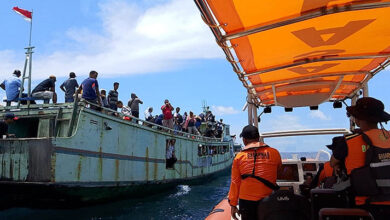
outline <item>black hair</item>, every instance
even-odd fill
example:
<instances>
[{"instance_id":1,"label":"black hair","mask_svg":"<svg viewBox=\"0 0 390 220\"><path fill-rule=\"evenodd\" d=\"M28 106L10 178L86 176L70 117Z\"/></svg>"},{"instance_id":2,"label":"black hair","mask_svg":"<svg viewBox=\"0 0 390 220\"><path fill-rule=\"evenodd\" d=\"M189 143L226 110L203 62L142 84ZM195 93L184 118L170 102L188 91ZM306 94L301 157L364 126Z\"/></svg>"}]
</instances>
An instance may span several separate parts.
<instances>
[{"instance_id":1,"label":"black hair","mask_svg":"<svg viewBox=\"0 0 390 220\"><path fill-rule=\"evenodd\" d=\"M91 70L93 71L90 71L89 75L90 73L90 77L92 75L96 75L94 74L98 75L98 71L97 73L95 70Z\"/></svg>"},{"instance_id":2,"label":"black hair","mask_svg":"<svg viewBox=\"0 0 390 220\"><path fill-rule=\"evenodd\" d=\"M13 74L19 76L21 75L21 71L19 70L14 70Z\"/></svg>"},{"instance_id":3,"label":"black hair","mask_svg":"<svg viewBox=\"0 0 390 220\"><path fill-rule=\"evenodd\" d=\"M113 82L115 83L112 85L116 86L114 85L119 85L119 82Z\"/></svg>"}]
</instances>

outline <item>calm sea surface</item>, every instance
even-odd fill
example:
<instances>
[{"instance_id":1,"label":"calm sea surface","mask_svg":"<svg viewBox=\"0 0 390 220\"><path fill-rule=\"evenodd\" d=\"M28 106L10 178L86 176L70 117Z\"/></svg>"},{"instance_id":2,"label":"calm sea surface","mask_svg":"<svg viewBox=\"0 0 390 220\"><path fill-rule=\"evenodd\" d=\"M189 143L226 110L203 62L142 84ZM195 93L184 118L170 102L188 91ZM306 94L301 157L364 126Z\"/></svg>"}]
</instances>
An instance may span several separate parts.
<instances>
[{"instance_id":1,"label":"calm sea surface","mask_svg":"<svg viewBox=\"0 0 390 220\"><path fill-rule=\"evenodd\" d=\"M174 189L142 199L136 199L126 200L95 206L84 207L79 209L64 210L50 209L42 209L14 208L6 210L0 212L0 219L66 219L91 219L95 220L106 219L141 219L152 220L163 219L204 219L212 209L223 197L227 195L229 189L230 179L229 172L223 176L208 181L201 185L181 185Z\"/></svg>"},{"instance_id":2,"label":"calm sea surface","mask_svg":"<svg viewBox=\"0 0 390 220\"><path fill-rule=\"evenodd\" d=\"M63 210L53 209L40 209L16 208L0 211L0 219L55 219L69 219L73 220L78 219L90 219L94 220L107 219L131 219L140 220L144 219L148 220L167 219L181 220L194 219L204 219L216 204L227 195L230 183L230 174L228 173L211 180L207 180L204 184L198 185L181 185L171 190L142 199L134 199L126 200L94 206L85 207L77 209L67 209ZM312 153L298 153L298 156L305 156L311 159L316 155ZM282 158L290 158L291 153L283 153Z\"/></svg>"}]
</instances>

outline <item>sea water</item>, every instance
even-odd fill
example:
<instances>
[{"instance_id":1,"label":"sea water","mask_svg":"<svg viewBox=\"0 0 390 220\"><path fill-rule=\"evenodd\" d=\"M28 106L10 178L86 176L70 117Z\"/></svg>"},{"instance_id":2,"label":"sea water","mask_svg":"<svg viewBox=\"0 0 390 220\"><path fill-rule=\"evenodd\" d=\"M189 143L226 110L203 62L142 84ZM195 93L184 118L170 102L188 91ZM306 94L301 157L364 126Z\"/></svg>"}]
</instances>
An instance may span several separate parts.
<instances>
[{"instance_id":1,"label":"sea water","mask_svg":"<svg viewBox=\"0 0 390 220\"><path fill-rule=\"evenodd\" d=\"M178 220L196 220L204 219L209 213L228 193L230 184L230 175L228 173L214 179L205 181L204 184L194 185L180 185L170 190L151 196L146 197L142 199L131 199L99 205L84 207L77 209L40 209L16 208L0 211L0 219L35 219L39 220L52 219L58 220L65 219L75 220L78 219L103 220L107 219L109 220L113 219L126 220L130 219L139 220L163 220L167 219ZM314 158L317 153L310 153L305 152L298 153L298 157L304 156L308 158ZM293 153L281 153L283 158L291 158ZM327 160L327 158L319 158L323 160Z\"/></svg>"}]
</instances>

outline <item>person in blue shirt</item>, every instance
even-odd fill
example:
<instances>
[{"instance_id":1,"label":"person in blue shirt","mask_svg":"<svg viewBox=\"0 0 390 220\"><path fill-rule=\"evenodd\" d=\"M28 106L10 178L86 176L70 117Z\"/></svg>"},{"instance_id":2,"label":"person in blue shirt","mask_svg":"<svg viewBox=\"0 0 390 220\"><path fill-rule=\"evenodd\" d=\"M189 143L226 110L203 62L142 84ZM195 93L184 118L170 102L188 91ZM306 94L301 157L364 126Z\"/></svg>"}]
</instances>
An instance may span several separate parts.
<instances>
[{"instance_id":1,"label":"person in blue shirt","mask_svg":"<svg viewBox=\"0 0 390 220\"><path fill-rule=\"evenodd\" d=\"M6 93L7 101L9 102L13 101L17 101L18 97L19 97L19 93L21 85L21 80L18 78L22 75L21 74L20 70L15 70L13 73L12 77L3 81L0 85L1 88L6 91ZM26 94L25 94L21 97L25 97L28 95Z\"/></svg>"},{"instance_id":2,"label":"person in blue shirt","mask_svg":"<svg viewBox=\"0 0 390 220\"><path fill-rule=\"evenodd\" d=\"M102 106L101 100L97 78L98 74L96 71L92 70L89 75L89 78L85 79L82 83L77 91L77 95L78 94L82 91L82 98L87 101L94 104L96 105L91 105L91 109L98 110L102 109L98 106Z\"/></svg>"},{"instance_id":3,"label":"person in blue shirt","mask_svg":"<svg viewBox=\"0 0 390 220\"><path fill-rule=\"evenodd\" d=\"M65 82L64 81L60 87L61 90L64 91L65 95L65 102L74 102L74 96L76 88L80 87L79 86L76 79L76 74L73 72L72 71L69 75L69 80L68 78Z\"/></svg>"}]
</instances>

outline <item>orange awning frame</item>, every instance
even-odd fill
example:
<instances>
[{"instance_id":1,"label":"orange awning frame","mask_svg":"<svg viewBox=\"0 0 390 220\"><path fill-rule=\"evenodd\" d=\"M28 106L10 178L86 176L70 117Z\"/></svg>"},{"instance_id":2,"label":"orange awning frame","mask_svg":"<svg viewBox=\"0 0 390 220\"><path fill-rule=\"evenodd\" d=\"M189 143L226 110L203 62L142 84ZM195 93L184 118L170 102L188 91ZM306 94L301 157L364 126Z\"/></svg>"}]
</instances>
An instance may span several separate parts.
<instances>
[{"instance_id":1,"label":"orange awning frame","mask_svg":"<svg viewBox=\"0 0 390 220\"><path fill-rule=\"evenodd\" d=\"M200 11L204 21L210 28L216 39L217 43L223 50L234 71L248 92L248 101L260 106L266 106L277 105L287 107L294 107L320 104L326 101L336 101L354 97L366 84L371 78L390 64L390 26L383 25L386 20L390 18L390 0L369 1L339 0L334 1L328 0L311 1L301 0L289 1L284 9L279 9L278 1L270 2L265 5L260 1L249 0L245 1L231 0L194 0ZM328 20L333 20L341 23L336 27L328 27ZM279 37L279 44L275 43L272 36ZM307 99L307 102L297 102L298 99ZM381 38L372 39L372 48L370 42L372 36ZM284 55L277 51L288 51ZM318 33L318 38L312 36ZM337 34L340 40L335 39Z\"/></svg>"}]
</instances>

